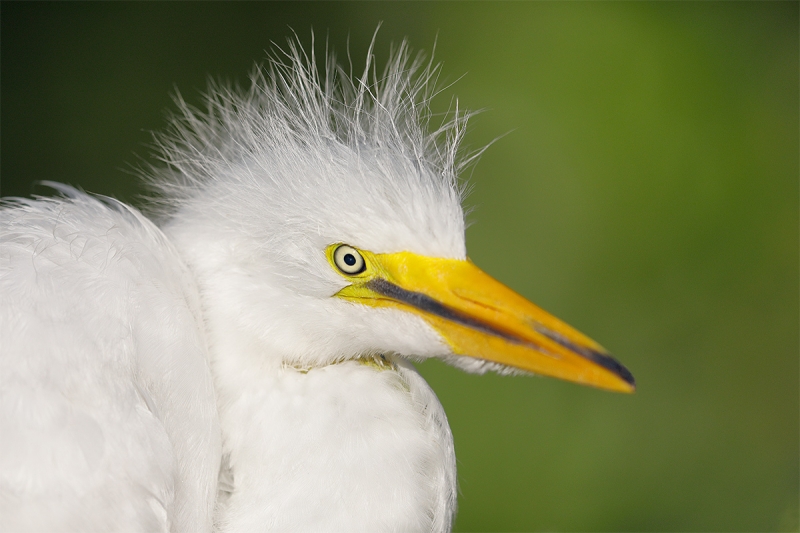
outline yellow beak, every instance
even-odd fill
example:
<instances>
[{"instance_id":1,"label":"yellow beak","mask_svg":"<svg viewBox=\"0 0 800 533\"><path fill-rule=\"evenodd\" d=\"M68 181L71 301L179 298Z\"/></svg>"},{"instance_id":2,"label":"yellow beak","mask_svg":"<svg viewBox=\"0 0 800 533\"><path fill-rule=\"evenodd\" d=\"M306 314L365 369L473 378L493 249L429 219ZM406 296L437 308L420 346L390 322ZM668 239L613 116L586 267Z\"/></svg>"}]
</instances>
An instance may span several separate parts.
<instances>
[{"instance_id":1,"label":"yellow beak","mask_svg":"<svg viewBox=\"0 0 800 533\"><path fill-rule=\"evenodd\" d=\"M439 333L457 355L473 357L541 375L549 376L619 392L633 392L635 388L634 378L628 370L609 355L600 345L546 312L483 272L470 261L426 257L410 253L377 254L361 251L366 264L364 271L353 277L353 284L341 290L336 296L369 305L395 307L418 314Z\"/></svg>"}]
</instances>

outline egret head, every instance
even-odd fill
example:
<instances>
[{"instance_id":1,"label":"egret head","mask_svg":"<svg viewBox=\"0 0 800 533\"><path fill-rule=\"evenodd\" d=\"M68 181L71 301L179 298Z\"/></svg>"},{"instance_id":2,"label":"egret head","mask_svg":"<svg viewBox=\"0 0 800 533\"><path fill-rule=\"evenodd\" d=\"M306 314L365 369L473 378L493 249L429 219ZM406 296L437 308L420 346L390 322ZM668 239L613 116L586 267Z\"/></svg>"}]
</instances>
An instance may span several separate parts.
<instances>
[{"instance_id":1,"label":"egret head","mask_svg":"<svg viewBox=\"0 0 800 533\"><path fill-rule=\"evenodd\" d=\"M283 61L275 60L254 72L249 90L214 84L206 97L206 110L194 110L178 99L179 110L170 131L157 139L166 167L154 172L152 181L160 190L169 220L166 228L194 272L204 299L212 349L246 359L254 368L274 364L312 367L383 353L422 358L439 356L467 370L512 369L536 372L618 390L632 390L632 377L595 343L534 306L475 267L466 257L461 187L457 178L466 158L460 158L458 148L467 116L457 111L440 127L431 129L428 104L438 70L434 64L410 56L405 44L397 49L381 77L375 75L371 52L363 76L353 79L329 60L323 69L292 44Z\"/></svg>"}]
</instances>

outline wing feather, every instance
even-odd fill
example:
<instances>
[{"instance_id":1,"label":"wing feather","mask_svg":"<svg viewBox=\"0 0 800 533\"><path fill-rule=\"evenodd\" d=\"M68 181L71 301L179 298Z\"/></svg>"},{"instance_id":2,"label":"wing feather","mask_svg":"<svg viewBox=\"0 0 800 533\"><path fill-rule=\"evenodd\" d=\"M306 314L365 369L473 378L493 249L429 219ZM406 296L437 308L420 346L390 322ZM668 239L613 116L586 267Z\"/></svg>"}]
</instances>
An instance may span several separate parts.
<instances>
[{"instance_id":1,"label":"wing feather","mask_svg":"<svg viewBox=\"0 0 800 533\"><path fill-rule=\"evenodd\" d=\"M191 276L160 230L134 209L111 199L96 198L65 186L57 186L64 198L11 201L0 208L0 481L0 530L95 531L210 531L220 456L220 435L197 292Z\"/></svg>"}]
</instances>

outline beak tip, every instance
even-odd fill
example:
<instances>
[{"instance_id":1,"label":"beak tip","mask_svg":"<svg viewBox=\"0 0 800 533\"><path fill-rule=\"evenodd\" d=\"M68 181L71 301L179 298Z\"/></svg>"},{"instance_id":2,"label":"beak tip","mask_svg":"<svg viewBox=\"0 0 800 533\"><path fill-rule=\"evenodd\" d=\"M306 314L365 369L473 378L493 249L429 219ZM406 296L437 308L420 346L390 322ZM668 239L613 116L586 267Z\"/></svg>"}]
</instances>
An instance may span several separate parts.
<instances>
[{"instance_id":1,"label":"beak tip","mask_svg":"<svg viewBox=\"0 0 800 533\"><path fill-rule=\"evenodd\" d=\"M588 361L600 367L615 377L615 384L610 389L622 392L631 393L635 392L636 386L634 377L630 371L603 348L598 345L588 346L577 343L562 334L551 330L540 325L536 330L557 344Z\"/></svg>"},{"instance_id":2,"label":"beak tip","mask_svg":"<svg viewBox=\"0 0 800 533\"><path fill-rule=\"evenodd\" d=\"M636 382L634 377L629 370L608 353L599 354L599 357L593 359L594 361L612 373L623 382L620 392L633 393L636 391Z\"/></svg>"},{"instance_id":3,"label":"beak tip","mask_svg":"<svg viewBox=\"0 0 800 533\"><path fill-rule=\"evenodd\" d=\"M630 371L625 367L609 356L607 357L616 363L616 368L612 369L609 368L624 384L619 392L632 393L636 392L636 384L635 379Z\"/></svg>"}]
</instances>

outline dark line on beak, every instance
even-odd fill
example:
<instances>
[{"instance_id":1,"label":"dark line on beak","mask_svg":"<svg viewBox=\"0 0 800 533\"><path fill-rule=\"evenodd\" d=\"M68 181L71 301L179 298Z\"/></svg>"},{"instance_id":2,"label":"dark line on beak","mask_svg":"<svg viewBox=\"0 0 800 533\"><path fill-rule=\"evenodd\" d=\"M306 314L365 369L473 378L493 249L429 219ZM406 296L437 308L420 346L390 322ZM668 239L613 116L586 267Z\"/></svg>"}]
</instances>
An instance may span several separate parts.
<instances>
[{"instance_id":1,"label":"dark line on beak","mask_svg":"<svg viewBox=\"0 0 800 533\"><path fill-rule=\"evenodd\" d=\"M544 327L538 325L534 327L536 331L552 340L558 344L572 351L606 369L611 371L635 388L635 380L631 372L619 362L609 355L592 349L576 345L561 335Z\"/></svg>"},{"instance_id":2,"label":"dark line on beak","mask_svg":"<svg viewBox=\"0 0 800 533\"><path fill-rule=\"evenodd\" d=\"M375 278L365 283L369 289L381 295L406 304L421 310L479 331L499 337L513 343L527 345L539 351L546 351L543 347L516 337L443 304L424 294L406 290L382 278ZM610 371L634 387L635 381L630 371L608 354L576 345L557 333L541 326L535 325L534 330L567 349L581 356Z\"/></svg>"},{"instance_id":3,"label":"dark line on beak","mask_svg":"<svg viewBox=\"0 0 800 533\"><path fill-rule=\"evenodd\" d=\"M512 342L532 345L538 349L542 348L521 340L443 304L424 294L406 290L381 278L374 278L366 283L366 286L374 292L424 311L482 332L497 336Z\"/></svg>"}]
</instances>

